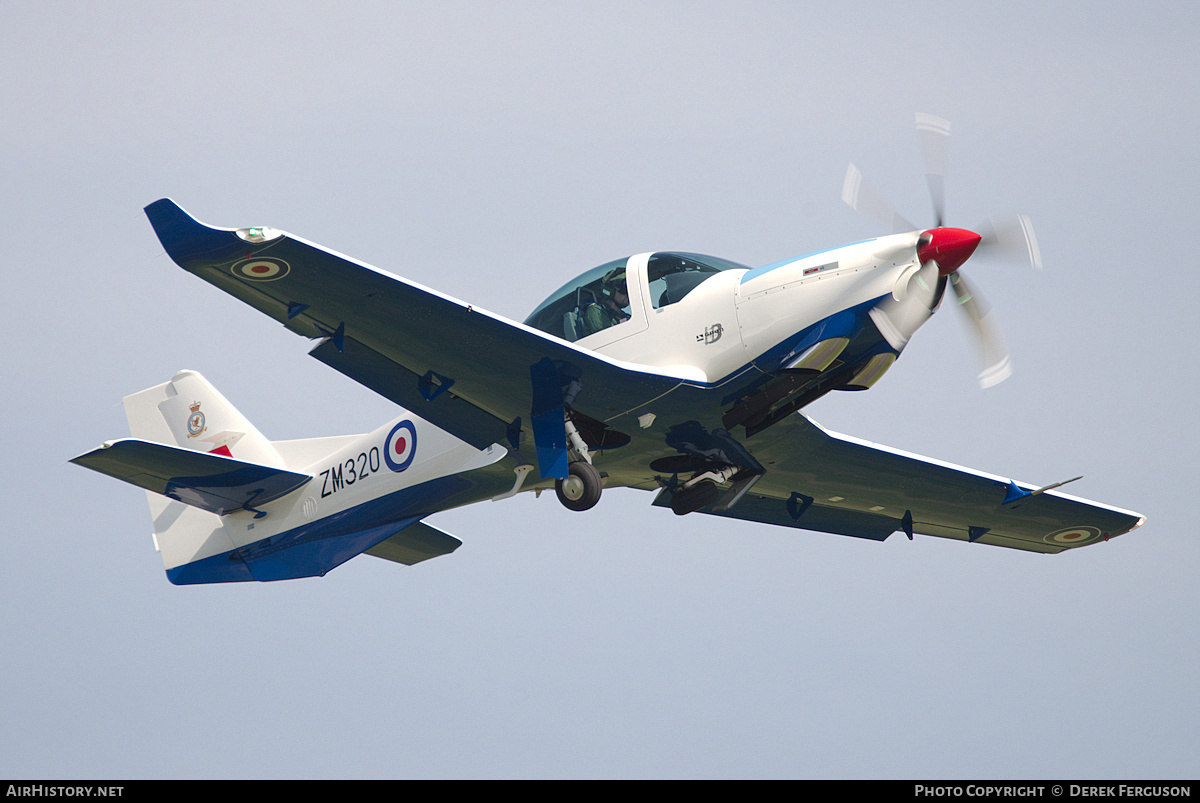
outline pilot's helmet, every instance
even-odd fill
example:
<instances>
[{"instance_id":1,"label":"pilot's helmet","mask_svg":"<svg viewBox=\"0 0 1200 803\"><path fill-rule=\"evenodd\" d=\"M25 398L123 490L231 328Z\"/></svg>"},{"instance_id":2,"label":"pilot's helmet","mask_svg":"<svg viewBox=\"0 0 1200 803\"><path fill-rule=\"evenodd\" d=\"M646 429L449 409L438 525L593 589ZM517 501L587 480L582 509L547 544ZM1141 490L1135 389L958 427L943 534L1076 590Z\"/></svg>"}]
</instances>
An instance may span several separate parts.
<instances>
[{"instance_id":1,"label":"pilot's helmet","mask_svg":"<svg viewBox=\"0 0 1200 803\"><path fill-rule=\"evenodd\" d=\"M605 293L612 297L618 292L628 295L626 276L626 272L624 267L618 267L606 274L602 282L602 287Z\"/></svg>"}]
</instances>

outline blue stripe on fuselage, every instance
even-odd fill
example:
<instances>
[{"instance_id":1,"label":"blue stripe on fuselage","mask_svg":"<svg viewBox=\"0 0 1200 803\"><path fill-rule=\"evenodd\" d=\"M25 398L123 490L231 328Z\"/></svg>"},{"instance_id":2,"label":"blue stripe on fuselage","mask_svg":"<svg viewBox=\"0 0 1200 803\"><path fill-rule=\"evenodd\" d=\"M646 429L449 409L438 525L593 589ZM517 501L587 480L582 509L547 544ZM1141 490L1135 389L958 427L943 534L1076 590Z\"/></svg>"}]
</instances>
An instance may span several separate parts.
<instances>
[{"instance_id":1,"label":"blue stripe on fuselage","mask_svg":"<svg viewBox=\"0 0 1200 803\"><path fill-rule=\"evenodd\" d=\"M703 390L721 389L725 394L720 403L727 404L743 395L756 385L766 381L773 375L783 357L789 353L810 345L823 337L850 336L861 337L863 328L869 320L866 313L890 293L878 297L834 313L793 334L717 380L704 382L686 379L681 381L682 385ZM867 353L870 349L866 348L847 353L847 358L857 353ZM875 331L879 341L884 338ZM740 381L749 378L750 382Z\"/></svg>"},{"instance_id":2,"label":"blue stripe on fuselage","mask_svg":"<svg viewBox=\"0 0 1200 803\"><path fill-rule=\"evenodd\" d=\"M239 548L167 570L168 579L175 585L290 579L323 575L335 567L392 536L431 512L430 508L455 494L470 488L472 483L457 474L432 480L379 497L357 506Z\"/></svg>"},{"instance_id":3,"label":"blue stripe on fuselage","mask_svg":"<svg viewBox=\"0 0 1200 803\"><path fill-rule=\"evenodd\" d=\"M886 342L870 324L867 312L887 296L881 296L830 315L776 344L718 382L709 384L709 388L718 387L738 378L754 368L752 381L737 385L722 398L721 405L729 404L750 393L776 376L781 363L789 356L797 353L823 339L833 337L849 337L854 341L839 358L848 361L863 359L877 352L877 348L880 343L886 346Z\"/></svg>"}]
</instances>

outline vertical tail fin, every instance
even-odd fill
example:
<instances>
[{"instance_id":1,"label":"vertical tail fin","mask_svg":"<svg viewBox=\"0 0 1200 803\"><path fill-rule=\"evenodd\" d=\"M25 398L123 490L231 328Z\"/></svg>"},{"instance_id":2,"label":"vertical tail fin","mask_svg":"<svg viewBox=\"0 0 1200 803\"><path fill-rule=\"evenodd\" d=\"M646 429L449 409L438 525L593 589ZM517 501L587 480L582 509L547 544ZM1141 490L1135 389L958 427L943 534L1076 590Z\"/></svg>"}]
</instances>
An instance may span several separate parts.
<instances>
[{"instance_id":1,"label":"vertical tail fin","mask_svg":"<svg viewBox=\"0 0 1200 803\"><path fill-rule=\"evenodd\" d=\"M286 468L284 462L270 442L199 373L185 370L178 373L170 381L128 396L123 401L132 437L197 451L213 453L276 468ZM154 524L155 546L161 554L169 579L174 583L234 581L254 579L242 561L220 561L221 572L207 580L192 580L187 574L191 564L238 547L224 527L220 516L149 491L147 496Z\"/></svg>"},{"instance_id":2,"label":"vertical tail fin","mask_svg":"<svg viewBox=\"0 0 1200 803\"><path fill-rule=\"evenodd\" d=\"M193 371L180 371L170 381L128 396L123 401L132 436L146 440L176 445L182 448L218 454L277 468L287 468L274 446L201 375Z\"/></svg>"}]
</instances>

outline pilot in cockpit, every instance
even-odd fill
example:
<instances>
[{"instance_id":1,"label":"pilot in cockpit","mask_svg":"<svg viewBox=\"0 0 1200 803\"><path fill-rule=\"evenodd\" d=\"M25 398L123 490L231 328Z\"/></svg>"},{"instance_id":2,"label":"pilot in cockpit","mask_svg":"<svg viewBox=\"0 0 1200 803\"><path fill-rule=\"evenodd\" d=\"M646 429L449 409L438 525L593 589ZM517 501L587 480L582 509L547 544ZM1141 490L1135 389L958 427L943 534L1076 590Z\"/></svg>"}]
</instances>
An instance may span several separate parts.
<instances>
[{"instance_id":1,"label":"pilot in cockpit","mask_svg":"<svg viewBox=\"0 0 1200 803\"><path fill-rule=\"evenodd\" d=\"M582 311L582 322L584 335L589 335L625 321L630 317L626 309L629 305L625 271L624 267L612 270L603 280L600 300L587 305Z\"/></svg>"}]
</instances>

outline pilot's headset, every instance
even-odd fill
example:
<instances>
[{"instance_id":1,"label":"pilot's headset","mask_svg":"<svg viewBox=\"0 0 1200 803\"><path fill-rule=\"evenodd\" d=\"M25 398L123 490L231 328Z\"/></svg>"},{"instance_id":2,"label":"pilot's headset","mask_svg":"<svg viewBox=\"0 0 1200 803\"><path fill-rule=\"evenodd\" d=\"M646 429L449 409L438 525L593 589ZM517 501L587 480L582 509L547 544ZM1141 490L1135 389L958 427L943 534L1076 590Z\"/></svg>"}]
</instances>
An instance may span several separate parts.
<instances>
[{"instance_id":1,"label":"pilot's headset","mask_svg":"<svg viewBox=\"0 0 1200 803\"><path fill-rule=\"evenodd\" d=\"M618 290L626 294L628 299L628 291L626 279L626 272L624 267L620 267L612 270L603 278L602 287L607 296L615 301L615 295Z\"/></svg>"}]
</instances>

